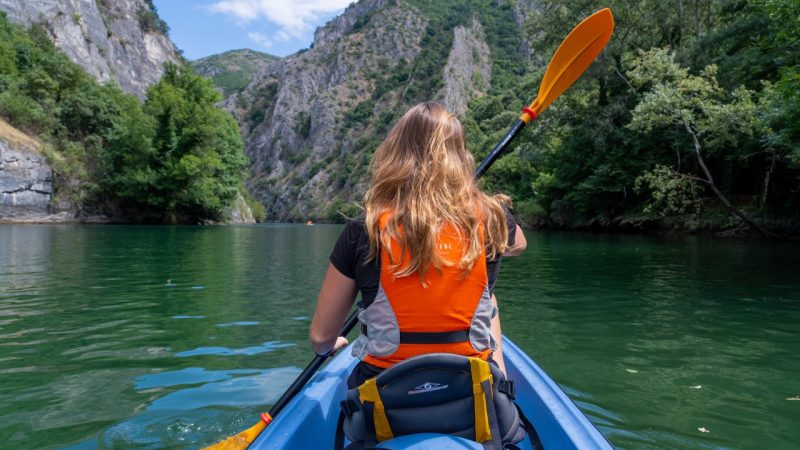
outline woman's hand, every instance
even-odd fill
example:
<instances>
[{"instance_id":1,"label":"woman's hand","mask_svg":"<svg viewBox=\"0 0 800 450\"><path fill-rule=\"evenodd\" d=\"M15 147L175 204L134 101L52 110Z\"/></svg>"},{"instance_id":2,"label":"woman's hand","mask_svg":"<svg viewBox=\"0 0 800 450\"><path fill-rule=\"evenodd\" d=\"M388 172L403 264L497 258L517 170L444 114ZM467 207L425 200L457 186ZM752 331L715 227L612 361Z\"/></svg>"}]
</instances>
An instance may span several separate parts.
<instances>
[{"instance_id":1,"label":"woman's hand","mask_svg":"<svg viewBox=\"0 0 800 450\"><path fill-rule=\"evenodd\" d=\"M323 357L327 357L332 356L336 354L338 350L346 346L349 342L345 337L339 336L337 339L333 349L323 352L318 352L316 349L314 350L317 356Z\"/></svg>"},{"instance_id":2,"label":"woman's hand","mask_svg":"<svg viewBox=\"0 0 800 450\"><path fill-rule=\"evenodd\" d=\"M334 353L340 349L348 345L349 341L345 337L339 336L333 349Z\"/></svg>"}]
</instances>

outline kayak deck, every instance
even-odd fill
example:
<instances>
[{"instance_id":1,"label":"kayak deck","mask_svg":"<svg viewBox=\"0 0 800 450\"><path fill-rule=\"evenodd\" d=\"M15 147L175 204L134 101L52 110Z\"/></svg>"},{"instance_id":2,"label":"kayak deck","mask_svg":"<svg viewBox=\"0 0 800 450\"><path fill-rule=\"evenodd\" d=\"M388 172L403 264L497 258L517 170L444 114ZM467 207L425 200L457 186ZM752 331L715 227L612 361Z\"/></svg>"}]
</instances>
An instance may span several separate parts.
<instances>
[{"instance_id":1,"label":"kayak deck","mask_svg":"<svg viewBox=\"0 0 800 450\"><path fill-rule=\"evenodd\" d=\"M535 427L545 449L609 449L613 448L552 379L509 339L503 336L503 352L508 378L516 383L516 402ZM249 449L266 449L333 448L336 429L340 408L338 403L345 398L347 377L359 360L351 356L348 348L342 351L326 366L322 368L251 445ZM432 434L421 434L398 437L380 444L383 449L463 449L468 448L483 449L479 443L456 437ZM520 448L532 448L527 438L521 443Z\"/></svg>"}]
</instances>

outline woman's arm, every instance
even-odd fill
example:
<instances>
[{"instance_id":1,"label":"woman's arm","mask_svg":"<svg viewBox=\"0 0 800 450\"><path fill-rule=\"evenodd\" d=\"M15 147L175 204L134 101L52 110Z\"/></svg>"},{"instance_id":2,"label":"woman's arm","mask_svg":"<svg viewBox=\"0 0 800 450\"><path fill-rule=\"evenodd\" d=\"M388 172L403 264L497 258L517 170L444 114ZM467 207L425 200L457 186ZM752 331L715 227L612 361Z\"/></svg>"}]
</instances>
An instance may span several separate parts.
<instances>
[{"instance_id":1,"label":"woman's arm","mask_svg":"<svg viewBox=\"0 0 800 450\"><path fill-rule=\"evenodd\" d=\"M492 336L497 346L492 355L492 359L496 362L505 375L506 371L502 350L502 332L500 323L499 310L491 320L491 330ZM497 302L496 297L492 293L492 302L496 309L497 307Z\"/></svg>"},{"instance_id":2,"label":"woman's arm","mask_svg":"<svg viewBox=\"0 0 800 450\"><path fill-rule=\"evenodd\" d=\"M357 291L355 281L339 272L333 264L329 264L327 272L320 291L316 308L310 329L310 338L314 352L321 355L333 350L337 350L349 342L343 337L339 337L339 333L353 304Z\"/></svg>"},{"instance_id":3,"label":"woman's arm","mask_svg":"<svg viewBox=\"0 0 800 450\"><path fill-rule=\"evenodd\" d=\"M517 256L523 253L527 246L527 241L521 228L517 223L515 230L514 245L501 255L504 256Z\"/></svg>"}]
</instances>

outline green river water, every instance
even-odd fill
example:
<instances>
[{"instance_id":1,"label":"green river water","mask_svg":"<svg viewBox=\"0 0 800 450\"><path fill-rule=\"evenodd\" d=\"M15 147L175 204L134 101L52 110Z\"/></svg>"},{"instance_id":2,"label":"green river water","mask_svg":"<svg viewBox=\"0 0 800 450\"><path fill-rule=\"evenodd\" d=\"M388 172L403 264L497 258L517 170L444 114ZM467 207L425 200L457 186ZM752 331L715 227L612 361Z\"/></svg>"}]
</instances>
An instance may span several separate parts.
<instances>
[{"instance_id":1,"label":"green river water","mask_svg":"<svg viewBox=\"0 0 800 450\"><path fill-rule=\"evenodd\" d=\"M34 226L0 225L0 448L196 448L253 424L309 361L308 326L328 256L342 226L271 225L207 227ZM526 255L505 259L497 290L504 332L550 374L617 448L627 449L798 449L800 440L800 246L796 244L718 240L690 237L620 236L529 232Z\"/></svg>"}]
</instances>

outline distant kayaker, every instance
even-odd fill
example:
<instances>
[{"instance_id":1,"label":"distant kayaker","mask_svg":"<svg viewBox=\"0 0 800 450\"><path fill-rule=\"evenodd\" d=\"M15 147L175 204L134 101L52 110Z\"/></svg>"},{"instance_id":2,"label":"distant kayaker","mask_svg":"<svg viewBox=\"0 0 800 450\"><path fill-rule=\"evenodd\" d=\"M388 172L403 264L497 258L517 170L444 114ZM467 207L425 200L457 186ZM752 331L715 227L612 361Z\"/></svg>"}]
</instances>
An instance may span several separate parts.
<instances>
[{"instance_id":1,"label":"distant kayaker","mask_svg":"<svg viewBox=\"0 0 800 450\"><path fill-rule=\"evenodd\" d=\"M463 127L456 117L438 103L424 103L413 107L403 115L374 154L370 169L373 178L364 198L365 217L349 222L341 234L333 250L310 329L311 344L316 354L327 354L349 343L338 335L357 293L361 293L361 334L353 347L353 354L361 360L347 381L352 389L395 363L419 354L443 352L488 359L503 368L500 322L493 291L499 269L500 256L516 256L526 249L525 237L507 207L511 200L505 195L489 195L480 190L474 178L474 159L467 149Z\"/></svg>"}]
</instances>

